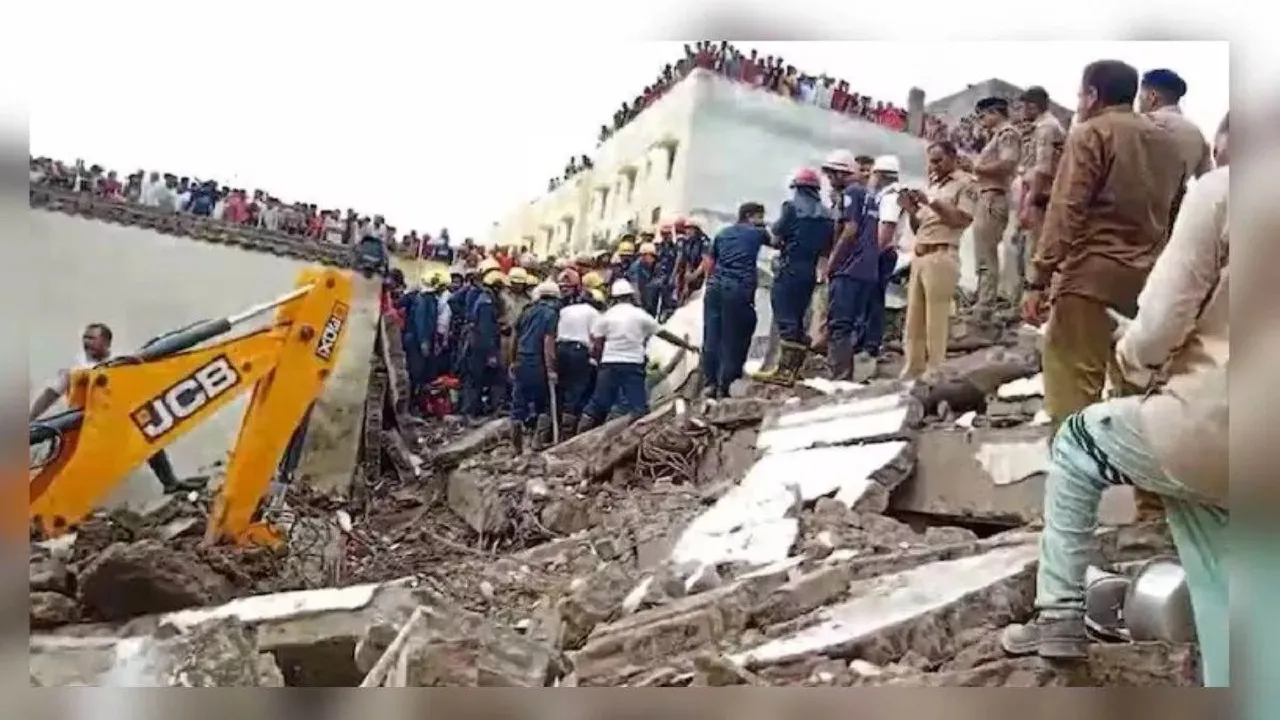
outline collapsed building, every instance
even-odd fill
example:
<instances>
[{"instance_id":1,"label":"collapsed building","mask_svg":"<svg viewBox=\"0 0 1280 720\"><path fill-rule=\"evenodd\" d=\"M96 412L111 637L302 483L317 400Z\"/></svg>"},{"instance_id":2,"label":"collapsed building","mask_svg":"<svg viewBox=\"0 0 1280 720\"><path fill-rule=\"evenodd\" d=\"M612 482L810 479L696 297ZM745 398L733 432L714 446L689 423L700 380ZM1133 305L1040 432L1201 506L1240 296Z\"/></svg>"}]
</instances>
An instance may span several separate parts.
<instances>
[{"instance_id":1,"label":"collapsed building","mask_svg":"<svg viewBox=\"0 0 1280 720\"><path fill-rule=\"evenodd\" d=\"M394 687L399 686L1185 686L1198 684L1197 655L1189 640L1137 642L1117 634L1093 646L1089 661L1070 667L1002 655L997 630L1031 613L1046 451L1036 332L1013 328L997 341L957 339L957 352L940 373L912 385L881 379L862 385L810 378L791 391L741 382L733 398L711 403L696 401L696 359L657 345L653 412L634 423L619 418L537 454L513 456L499 420L474 428L450 421L426 422L408 413L404 356L396 329L373 313L365 347L351 344L359 407L330 413L334 430L319 452L345 447L346 477L332 483L338 463L306 472L286 496L291 521L286 552L199 545L207 496L147 496L101 512L59 540L33 542L30 566L30 678L33 685ZM1144 559L1173 553L1164 525L1136 523L1132 498L1119 488L1105 499L1096 572L1123 575ZM196 220L160 226L150 211L32 192L39 207L227 243ZM334 263L313 246L245 232L232 240L247 249ZM697 301L670 320L675 334L701 336ZM130 241L150 243L155 232L129 228ZM342 415L355 418L355 433L338 433Z\"/></svg>"}]
</instances>

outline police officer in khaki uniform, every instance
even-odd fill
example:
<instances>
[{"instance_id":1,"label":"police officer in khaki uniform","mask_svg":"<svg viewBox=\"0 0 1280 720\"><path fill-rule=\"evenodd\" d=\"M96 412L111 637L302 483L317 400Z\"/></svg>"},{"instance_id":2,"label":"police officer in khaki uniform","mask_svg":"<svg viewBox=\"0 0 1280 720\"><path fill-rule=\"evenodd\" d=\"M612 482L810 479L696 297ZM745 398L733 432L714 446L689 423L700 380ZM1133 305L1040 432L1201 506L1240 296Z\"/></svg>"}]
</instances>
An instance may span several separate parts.
<instances>
[{"instance_id":1,"label":"police officer in khaki uniform","mask_svg":"<svg viewBox=\"0 0 1280 720\"><path fill-rule=\"evenodd\" d=\"M906 363L901 376L905 379L917 379L924 371L937 368L946 358L952 301L960 274L959 248L961 235L973 220L978 202L978 190L973 177L957 168L957 149L950 140L931 143L927 152L930 181L926 191L903 190L899 196L899 203L906 213L915 238L909 283L904 338Z\"/></svg>"},{"instance_id":2,"label":"police officer in khaki uniform","mask_svg":"<svg viewBox=\"0 0 1280 720\"><path fill-rule=\"evenodd\" d=\"M1182 163L1184 186L1177 196L1171 211L1171 217L1176 218L1185 189L1185 181L1199 177L1213 168L1211 149L1203 133L1198 126L1183 115L1179 103L1187 91L1187 83L1175 72L1168 69L1157 69L1146 72L1141 78L1138 100L1138 110L1173 136L1178 148L1178 156Z\"/></svg>"},{"instance_id":3,"label":"police officer in khaki uniform","mask_svg":"<svg viewBox=\"0 0 1280 720\"><path fill-rule=\"evenodd\" d=\"M1017 130L1011 122L1009 101L1000 97L987 97L978 101L975 106L978 121L987 132L989 139L972 163L972 171L977 180L979 196L973 219L974 252L978 286L977 291L976 316L981 321L989 321L998 297L999 279L999 247L1010 218L1010 188L1021 154L1021 141Z\"/></svg>"},{"instance_id":4,"label":"police officer in khaki uniform","mask_svg":"<svg viewBox=\"0 0 1280 720\"><path fill-rule=\"evenodd\" d=\"M1030 153L1020 177L1022 193L1019 205L1019 224L1023 230L1023 263L1019 270L1020 278L1025 281L1027 266L1034 256L1043 224L1044 216L1066 133L1060 122L1049 110L1049 95L1043 87L1034 86L1027 89L1020 98L1026 115L1031 124L1029 149Z\"/></svg>"}]
</instances>

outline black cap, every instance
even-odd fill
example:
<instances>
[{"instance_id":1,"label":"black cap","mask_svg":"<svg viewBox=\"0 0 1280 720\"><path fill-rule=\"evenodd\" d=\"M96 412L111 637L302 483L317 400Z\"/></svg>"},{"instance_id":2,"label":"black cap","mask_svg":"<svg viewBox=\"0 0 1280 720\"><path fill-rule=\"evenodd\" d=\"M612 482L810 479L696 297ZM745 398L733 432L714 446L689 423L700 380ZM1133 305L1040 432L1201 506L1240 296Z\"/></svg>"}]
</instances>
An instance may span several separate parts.
<instances>
[{"instance_id":1,"label":"black cap","mask_svg":"<svg viewBox=\"0 0 1280 720\"><path fill-rule=\"evenodd\" d=\"M992 110L1000 112L1007 113L1009 109L1009 104L1008 100L1002 97L994 96L979 99L975 105L975 111L980 113Z\"/></svg>"},{"instance_id":2,"label":"black cap","mask_svg":"<svg viewBox=\"0 0 1280 720\"><path fill-rule=\"evenodd\" d=\"M1176 100L1182 98L1187 92L1186 82L1175 72L1169 69L1160 68L1149 71L1142 76L1141 85L1159 90L1171 96Z\"/></svg>"},{"instance_id":3,"label":"black cap","mask_svg":"<svg viewBox=\"0 0 1280 720\"><path fill-rule=\"evenodd\" d=\"M1041 86L1030 86L1021 94L1019 99L1024 102L1030 102L1038 105L1047 106L1049 100L1049 96L1047 90Z\"/></svg>"}]
</instances>

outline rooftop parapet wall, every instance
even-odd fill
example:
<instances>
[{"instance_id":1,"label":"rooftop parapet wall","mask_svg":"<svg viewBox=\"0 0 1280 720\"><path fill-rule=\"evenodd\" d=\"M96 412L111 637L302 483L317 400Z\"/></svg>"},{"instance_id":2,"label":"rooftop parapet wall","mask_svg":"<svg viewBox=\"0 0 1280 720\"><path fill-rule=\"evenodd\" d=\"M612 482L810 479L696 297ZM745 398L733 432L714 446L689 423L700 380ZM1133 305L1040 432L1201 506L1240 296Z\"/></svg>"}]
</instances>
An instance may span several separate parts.
<instances>
[{"instance_id":1,"label":"rooftop parapet wall","mask_svg":"<svg viewBox=\"0 0 1280 720\"><path fill-rule=\"evenodd\" d=\"M925 175L925 143L920 138L812 105L807 105L699 70L683 83L694 93L687 153L684 200L690 213L714 219L732 218L738 204L750 200L763 202L771 209L788 196L788 179L796 169L805 165L816 167L832 150L841 149L872 156L896 154L902 163L904 179L920 181Z\"/></svg>"}]
</instances>

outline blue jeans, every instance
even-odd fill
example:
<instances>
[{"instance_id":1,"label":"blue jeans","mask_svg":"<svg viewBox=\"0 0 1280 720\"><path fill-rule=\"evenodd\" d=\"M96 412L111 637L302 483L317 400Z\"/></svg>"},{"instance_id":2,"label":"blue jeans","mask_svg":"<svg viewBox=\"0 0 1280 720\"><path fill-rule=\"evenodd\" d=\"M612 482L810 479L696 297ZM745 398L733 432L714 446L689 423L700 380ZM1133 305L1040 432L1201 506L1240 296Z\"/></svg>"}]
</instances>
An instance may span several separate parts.
<instances>
[{"instance_id":1,"label":"blue jeans","mask_svg":"<svg viewBox=\"0 0 1280 720\"><path fill-rule=\"evenodd\" d=\"M856 349L860 352L865 352L876 358L880 355L883 341L885 324L885 296L890 279L897 262L897 250L888 250L881 253L878 262L878 276L875 285L876 291L872 293L864 310L864 315L862 324L863 330L860 334Z\"/></svg>"},{"instance_id":2,"label":"blue jeans","mask_svg":"<svg viewBox=\"0 0 1280 720\"><path fill-rule=\"evenodd\" d=\"M463 412L474 420L487 415L495 408L501 395L503 385L501 368L489 366L483 357L477 357L473 352L464 362L464 375L462 393Z\"/></svg>"},{"instance_id":3,"label":"blue jeans","mask_svg":"<svg viewBox=\"0 0 1280 720\"><path fill-rule=\"evenodd\" d=\"M740 377L749 352L757 318L754 305L755 288L742 283L717 279L708 285L704 294L704 333L702 347L701 367L706 387L714 387L726 395L731 384Z\"/></svg>"},{"instance_id":4,"label":"blue jeans","mask_svg":"<svg viewBox=\"0 0 1280 720\"><path fill-rule=\"evenodd\" d=\"M623 415L631 415L637 418L647 414L648 408L645 365L634 363L605 363L600 365L594 393L584 412L585 415L600 423L615 408Z\"/></svg>"},{"instance_id":5,"label":"blue jeans","mask_svg":"<svg viewBox=\"0 0 1280 720\"><path fill-rule=\"evenodd\" d=\"M1228 511L1212 505L1166 474L1151 453L1137 425L1138 397L1126 397L1095 404L1067 418L1053 440L1044 504L1045 529L1041 535L1036 607L1046 618L1078 617L1085 611L1085 571L1096 548L1097 517L1103 491L1112 485L1128 484L1162 496L1168 522L1190 590L1201 652L1205 686L1229 686L1228 589L1226 554Z\"/></svg>"},{"instance_id":6,"label":"blue jeans","mask_svg":"<svg viewBox=\"0 0 1280 720\"><path fill-rule=\"evenodd\" d=\"M828 347L839 348L847 345L852 349L855 344L855 334L865 334L864 324L877 286L875 281L855 279L844 276L831 277L828 288L828 310L827 321Z\"/></svg>"},{"instance_id":7,"label":"blue jeans","mask_svg":"<svg viewBox=\"0 0 1280 720\"><path fill-rule=\"evenodd\" d=\"M531 419L549 412L550 402L549 387L541 358L518 358L514 370L514 377L510 415L512 420L523 423Z\"/></svg>"}]
</instances>

